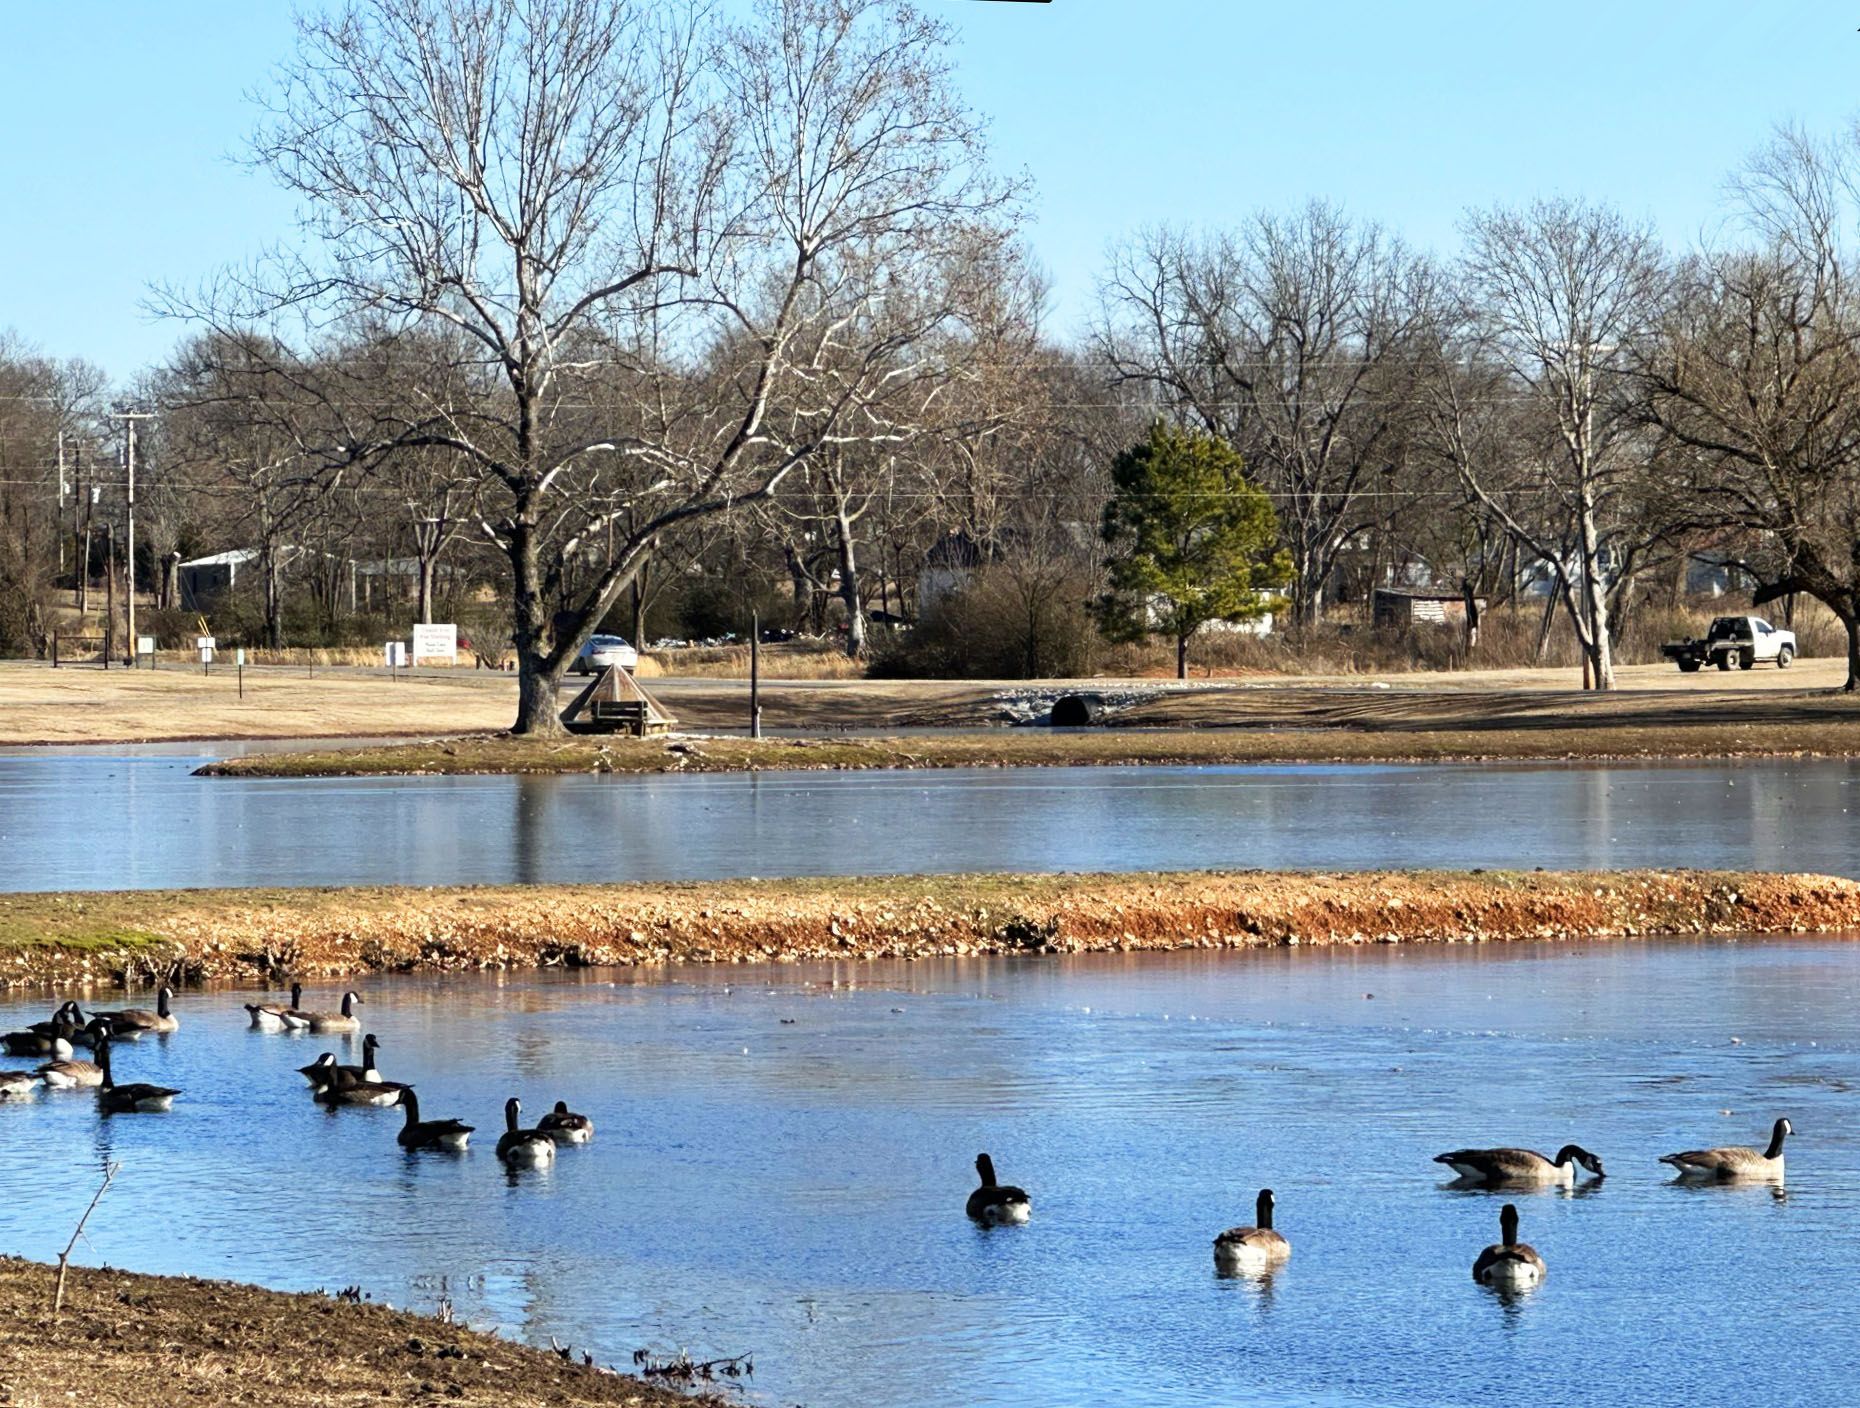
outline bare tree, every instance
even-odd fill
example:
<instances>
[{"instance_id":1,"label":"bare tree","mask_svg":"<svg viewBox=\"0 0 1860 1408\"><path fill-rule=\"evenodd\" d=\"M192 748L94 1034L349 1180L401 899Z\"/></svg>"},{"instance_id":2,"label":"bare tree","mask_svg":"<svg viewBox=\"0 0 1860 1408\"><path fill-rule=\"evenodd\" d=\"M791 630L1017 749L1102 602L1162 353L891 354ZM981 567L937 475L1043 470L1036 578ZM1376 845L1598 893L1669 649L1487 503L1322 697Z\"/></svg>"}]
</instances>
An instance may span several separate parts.
<instances>
[{"instance_id":1,"label":"bare tree","mask_svg":"<svg viewBox=\"0 0 1860 1408\"><path fill-rule=\"evenodd\" d=\"M1855 143L1819 143L1785 130L1747 166L1736 185L1747 226L1757 237L1756 247L1705 251L1685 265L1661 337L1641 364L1645 414L1664 436L1669 460L1700 527L1728 536L1720 555L1735 560L1758 584L1757 605L1800 591L1822 601L1846 627L1848 666L1845 690L1860 690L1860 308L1842 235L1855 199Z\"/></svg>"},{"instance_id":2,"label":"bare tree","mask_svg":"<svg viewBox=\"0 0 1860 1408\"><path fill-rule=\"evenodd\" d=\"M1574 542L1569 553L1520 512L1516 493L1498 485L1470 456L1459 463L1467 488L1537 555L1567 602L1585 660L1585 677L1597 690L1613 689L1614 675L1608 597L1614 570L1606 544L1609 524L1626 514L1626 481L1647 459L1622 372L1658 316L1664 260L1652 234L1610 210L1563 200L1538 202L1523 210L1497 209L1469 217L1462 273L1479 354L1504 372L1487 394L1512 391L1536 427L1537 472L1522 492L1550 500L1548 521L1565 523Z\"/></svg>"},{"instance_id":3,"label":"bare tree","mask_svg":"<svg viewBox=\"0 0 1860 1408\"><path fill-rule=\"evenodd\" d=\"M1199 241L1169 230L1152 232L1118 253L1101 293L1104 309L1097 342L1115 381L1148 387L1161 407L1195 422L1243 452L1251 475L1272 495L1293 558L1292 615L1303 628L1318 623L1339 553L1373 519L1384 470L1398 458L1415 345L1430 323L1434 279L1430 266L1377 226L1353 222L1334 206L1315 201L1292 217L1260 214L1238 233Z\"/></svg>"},{"instance_id":4,"label":"bare tree","mask_svg":"<svg viewBox=\"0 0 1860 1408\"><path fill-rule=\"evenodd\" d=\"M952 94L944 23L883 0L761 0L745 24L717 26L704 6L604 0L353 0L334 12L305 15L255 157L305 202L318 251L267 284L274 306L429 333L442 328L472 346L475 366L450 368L418 412L388 411L351 456L424 446L453 451L485 482L479 526L507 559L520 686L516 733L556 733L560 676L671 527L764 500L826 448L890 435L869 407L914 366L912 350L944 316L931 299L910 300L950 239L969 240L1005 207L1011 192L985 172L980 125ZM172 300L176 311L214 315L215 299ZM772 404L806 411L771 419Z\"/></svg>"}]
</instances>

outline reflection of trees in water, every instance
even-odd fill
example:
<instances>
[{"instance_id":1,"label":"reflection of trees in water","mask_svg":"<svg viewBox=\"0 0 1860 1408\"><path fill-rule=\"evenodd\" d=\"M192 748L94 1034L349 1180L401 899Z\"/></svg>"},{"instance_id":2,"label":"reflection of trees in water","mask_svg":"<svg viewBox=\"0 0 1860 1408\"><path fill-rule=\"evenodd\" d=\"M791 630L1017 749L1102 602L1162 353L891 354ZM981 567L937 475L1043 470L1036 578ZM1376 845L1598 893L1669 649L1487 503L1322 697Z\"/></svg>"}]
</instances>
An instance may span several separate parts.
<instances>
[{"instance_id":1,"label":"reflection of trees in water","mask_svg":"<svg viewBox=\"0 0 1860 1408\"><path fill-rule=\"evenodd\" d=\"M511 822L513 881L526 884L542 883L550 879L547 810L551 779L537 776L519 776L512 796L514 813ZM591 845L601 844L597 835L589 835L584 840Z\"/></svg>"}]
</instances>

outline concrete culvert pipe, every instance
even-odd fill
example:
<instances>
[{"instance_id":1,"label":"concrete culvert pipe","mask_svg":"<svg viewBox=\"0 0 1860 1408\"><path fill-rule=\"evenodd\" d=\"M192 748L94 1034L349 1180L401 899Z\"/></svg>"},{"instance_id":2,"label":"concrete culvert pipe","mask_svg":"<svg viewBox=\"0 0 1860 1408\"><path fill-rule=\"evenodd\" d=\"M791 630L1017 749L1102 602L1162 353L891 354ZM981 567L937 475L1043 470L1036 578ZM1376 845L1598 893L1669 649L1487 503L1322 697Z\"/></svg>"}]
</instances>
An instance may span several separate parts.
<instances>
[{"instance_id":1,"label":"concrete culvert pipe","mask_svg":"<svg viewBox=\"0 0 1860 1408\"><path fill-rule=\"evenodd\" d=\"M1107 718L1107 709L1102 696L1087 694L1068 694L1057 699L1050 710L1050 724L1054 727L1072 728L1096 726L1105 723Z\"/></svg>"}]
</instances>

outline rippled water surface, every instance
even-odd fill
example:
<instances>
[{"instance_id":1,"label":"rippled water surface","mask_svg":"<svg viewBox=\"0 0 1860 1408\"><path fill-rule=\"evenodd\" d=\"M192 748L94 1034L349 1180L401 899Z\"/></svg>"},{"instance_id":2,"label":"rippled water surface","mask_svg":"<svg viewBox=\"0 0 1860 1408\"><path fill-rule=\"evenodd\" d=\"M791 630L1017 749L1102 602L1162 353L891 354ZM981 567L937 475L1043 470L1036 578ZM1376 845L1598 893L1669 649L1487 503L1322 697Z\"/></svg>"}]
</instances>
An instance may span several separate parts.
<instances>
[{"instance_id":1,"label":"rippled water surface","mask_svg":"<svg viewBox=\"0 0 1860 1408\"><path fill-rule=\"evenodd\" d=\"M1844 760L1682 765L988 769L656 777L603 776L246 780L192 778L201 756L91 753L0 753L0 890L287 884L554 882L982 870L1114 870L1221 867L1694 866L1860 873L1860 764Z\"/></svg>"},{"instance_id":2,"label":"rippled water surface","mask_svg":"<svg viewBox=\"0 0 1860 1408\"><path fill-rule=\"evenodd\" d=\"M119 1075L185 1087L174 1113L100 1121L83 1093L0 1109L0 1246L42 1259L56 1255L109 1158L124 1171L92 1222L85 1260L307 1288L361 1284L379 1299L428 1308L446 1294L471 1321L545 1343L551 1335L622 1364L636 1347L756 1356L751 1402L852 1408L916 1405L1584 1403L1719 1402L1748 1392L1766 1405L1848 1402L1860 1370L1851 1290L1860 1271L1859 944L1785 940L1164 956L680 971L674 980L592 974L362 984L388 1075L417 1081L429 1115L469 1115L483 1133L468 1157L404 1156L393 1143L397 1111L320 1111L294 1072L327 1042L248 1033L237 992L184 995L180 1034L121 1051ZM1470 1260L1495 1234L1499 1198L1444 1189L1430 1155L1466 1143L1518 1142L1550 1151L1569 1138L1603 1155L1611 1175L1587 1196L1522 1195L1524 1233L1550 1262L1546 1285L1511 1305L1470 1282ZM1779 1113L1795 1120L1787 1197L1768 1189L1674 1187L1654 1157L1670 1149L1759 1140ZM598 1138L545 1174L506 1177L490 1148L507 1093L538 1107L563 1096L597 1120ZM1215 1279L1209 1245L1270 1184L1295 1255L1269 1286ZM1036 1202L1031 1226L984 1233L962 1217L973 1155L985 1147ZM13 1024L47 1005L8 1001L0 1017Z\"/></svg>"}]
</instances>

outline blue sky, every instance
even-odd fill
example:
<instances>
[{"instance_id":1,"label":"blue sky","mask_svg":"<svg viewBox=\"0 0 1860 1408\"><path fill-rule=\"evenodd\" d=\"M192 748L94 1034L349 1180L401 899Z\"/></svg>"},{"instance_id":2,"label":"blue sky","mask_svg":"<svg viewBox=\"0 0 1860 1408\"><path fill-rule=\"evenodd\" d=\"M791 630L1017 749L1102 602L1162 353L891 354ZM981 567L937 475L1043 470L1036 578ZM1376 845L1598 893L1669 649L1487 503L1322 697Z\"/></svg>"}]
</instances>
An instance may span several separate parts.
<instances>
[{"instance_id":1,"label":"blue sky","mask_svg":"<svg viewBox=\"0 0 1860 1408\"><path fill-rule=\"evenodd\" d=\"M1031 242L1054 282L1054 332L1074 332L1089 308L1106 244L1147 222L1219 225L1260 207L1284 208L1321 194L1396 228L1424 247L1450 252L1467 206L1569 193L1617 203L1682 243L1710 224L1723 177L1781 120L1831 132L1860 111L1860 7L1795 0L1570 0L1566 3L1253 3L1249 0L1056 0L1044 5L921 0L959 24L962 84L991 119L999 160L1035 180ZM190 282L291 233L291 203L232 160L254 117L245 97L290 45L289 7L280 0L14 0L0 33L0 322L54 356L85 355L123 379L170 349L180 329L149 321L139 306L154 280Z\"/></svg>"}]
</instances>

